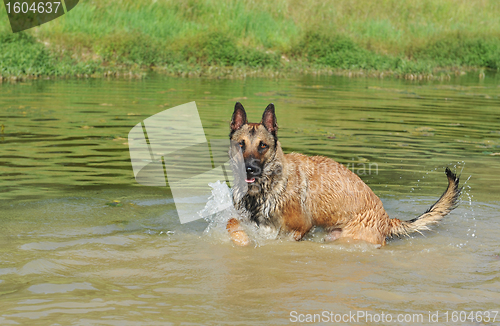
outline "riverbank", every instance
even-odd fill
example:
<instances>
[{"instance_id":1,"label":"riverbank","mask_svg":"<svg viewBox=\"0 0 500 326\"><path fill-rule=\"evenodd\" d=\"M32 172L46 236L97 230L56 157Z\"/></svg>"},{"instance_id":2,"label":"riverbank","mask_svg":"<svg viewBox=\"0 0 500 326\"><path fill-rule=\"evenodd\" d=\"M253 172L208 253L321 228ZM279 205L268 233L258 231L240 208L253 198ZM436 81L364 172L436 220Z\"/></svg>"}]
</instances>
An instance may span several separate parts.
<instances>
[{"instance_id":1,"label":"riverbank","mask_svg":"<svg viewBox=\"0 0 500 326\"><path fill-rule=\"evenodd\" d=\"M472 70L478 71L500 70L500 4L496 1L461 1L449 0L433 1L393 0L375 3L365 0L326 2L310 0L298 3L288 0L278 2L225 0L214 4L209 0L195 0L180 4L173 1L89 0L81 3L72 11L58 19L23 33L12 34L5 11L0 11L0 75L5 79L72 76L89 77L124 76L128 78L140 78L149 70L180 76L201 76L231 78L250 76L278 76L297 73L340 74L353 76L396 77L412 79L432 79L464 74Z\"/></svg>"}]
</instances>

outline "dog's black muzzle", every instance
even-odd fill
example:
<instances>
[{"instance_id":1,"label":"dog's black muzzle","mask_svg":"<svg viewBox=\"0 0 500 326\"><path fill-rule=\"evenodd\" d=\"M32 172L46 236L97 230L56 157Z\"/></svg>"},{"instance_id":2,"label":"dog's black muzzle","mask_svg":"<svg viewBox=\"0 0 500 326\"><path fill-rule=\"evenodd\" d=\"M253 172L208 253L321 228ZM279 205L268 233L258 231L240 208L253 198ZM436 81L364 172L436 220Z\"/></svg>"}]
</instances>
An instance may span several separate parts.
<instances>
[{"instance_id":1,"label":"dog's black muzzle","mask_svg":"<svg viewBox=\"0 0 500 326\"><path fill-rule=\"evenodd\" d=\"M258 160L253 158L249 158L251 159L245 161L245 166L247 179L245 180L249 183L253 183L254 182L256 178L260 177L262 173L262 168L260 165Z\"/></svg>"}]
</instances>

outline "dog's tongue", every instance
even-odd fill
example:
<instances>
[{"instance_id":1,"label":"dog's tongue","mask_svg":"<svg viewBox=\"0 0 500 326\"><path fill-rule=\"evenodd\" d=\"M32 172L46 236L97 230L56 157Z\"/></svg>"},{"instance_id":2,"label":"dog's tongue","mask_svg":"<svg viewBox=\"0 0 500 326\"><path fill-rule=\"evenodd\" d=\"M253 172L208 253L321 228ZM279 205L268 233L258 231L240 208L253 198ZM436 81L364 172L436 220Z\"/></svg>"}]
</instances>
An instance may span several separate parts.
<instances>
[{"instance_id":1,"label":"dog's tongue","mask_svg":"<svg viewBox=\"0 0 500 326\"><path fill-rule=\"evenodd\" d=\"M255 178L251 178L253 179L246 179L244 180L248 183L251 183L255 182Z\"/></svg>"}]
</instances>

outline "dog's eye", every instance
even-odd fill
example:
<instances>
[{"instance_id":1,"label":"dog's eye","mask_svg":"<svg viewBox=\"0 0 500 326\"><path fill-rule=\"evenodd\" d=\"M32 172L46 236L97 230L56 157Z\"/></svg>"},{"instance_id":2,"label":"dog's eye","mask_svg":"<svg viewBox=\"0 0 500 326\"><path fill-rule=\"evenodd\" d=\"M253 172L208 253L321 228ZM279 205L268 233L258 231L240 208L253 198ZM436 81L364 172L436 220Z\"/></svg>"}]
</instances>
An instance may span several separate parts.
<instances>
[{"instance_id":1,"label":"dog's eye","mask_svg":"<svg viewBox=\"0 0 500 326\"><path fill-rule=\"evenodd\" d=\"M259 147L262 149L264 149L268 148L268 145L263 142L260 142Z\"/></svg>"},{"instance_id":2,"label":"dog's eye","mask_svg":"<svg viewBox=\"0 0 500 326\"><path fill-rule=\"evenodd\" d=\"M239 141L239 146L242 148L244 148L245 144L244 140L243 142L242 140L240 143Z\"/></svg>"}]
</instances>

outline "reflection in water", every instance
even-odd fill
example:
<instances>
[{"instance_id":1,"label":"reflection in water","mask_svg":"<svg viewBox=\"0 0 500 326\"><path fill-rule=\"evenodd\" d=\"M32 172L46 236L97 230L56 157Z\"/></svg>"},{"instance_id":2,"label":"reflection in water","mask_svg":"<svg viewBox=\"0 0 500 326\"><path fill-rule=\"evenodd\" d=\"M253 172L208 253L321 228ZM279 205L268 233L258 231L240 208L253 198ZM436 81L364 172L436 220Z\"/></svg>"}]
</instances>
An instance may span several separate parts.
<instances>
[{"instance_id":1,"label":"reflection in water","mask_svg":"<svg viewBox=\"0 0 500 326\"><path fill-rule=\"evenodd\" d=\"M285 80L250 79L243 81L155 78L138 81L107 80L31 81L26 84L1 84L0 89L0 185L0 323L101 325L190 323L195 324L289 324L291 311L304 314L359 311L391 314L408 313L423 314L427 323L429 312L439 311L442 323L446 311L499 310L495 303L500 302L499 252L497 242L500 134L500 120L498 116L498 80L486 78L479 86L475 80L462 79L446 84L435 82L417 84L388 80L355 80L333 77L303 77ZM127 135L131 128L151 115L190 101L196 101L207 139L227 139L234 99L247 97L245 104L250 121L257 120L265 106L273 101L278 112L280 140L285 151L328 156L350 167L380 196L390 216L410 220L433 203L446 187L445 166L461 172L465 186L461 206L431 232L409 238L392 240L382 250L361 242L323 243L320 229L300 243L260 238L252 248L233 248L223 228L203 232L208 224L202 220L181 225L168 187L144 187L135 182L129 155ZM105 205L117 199L121 205Z\"/></svg>"}]
</instances>

